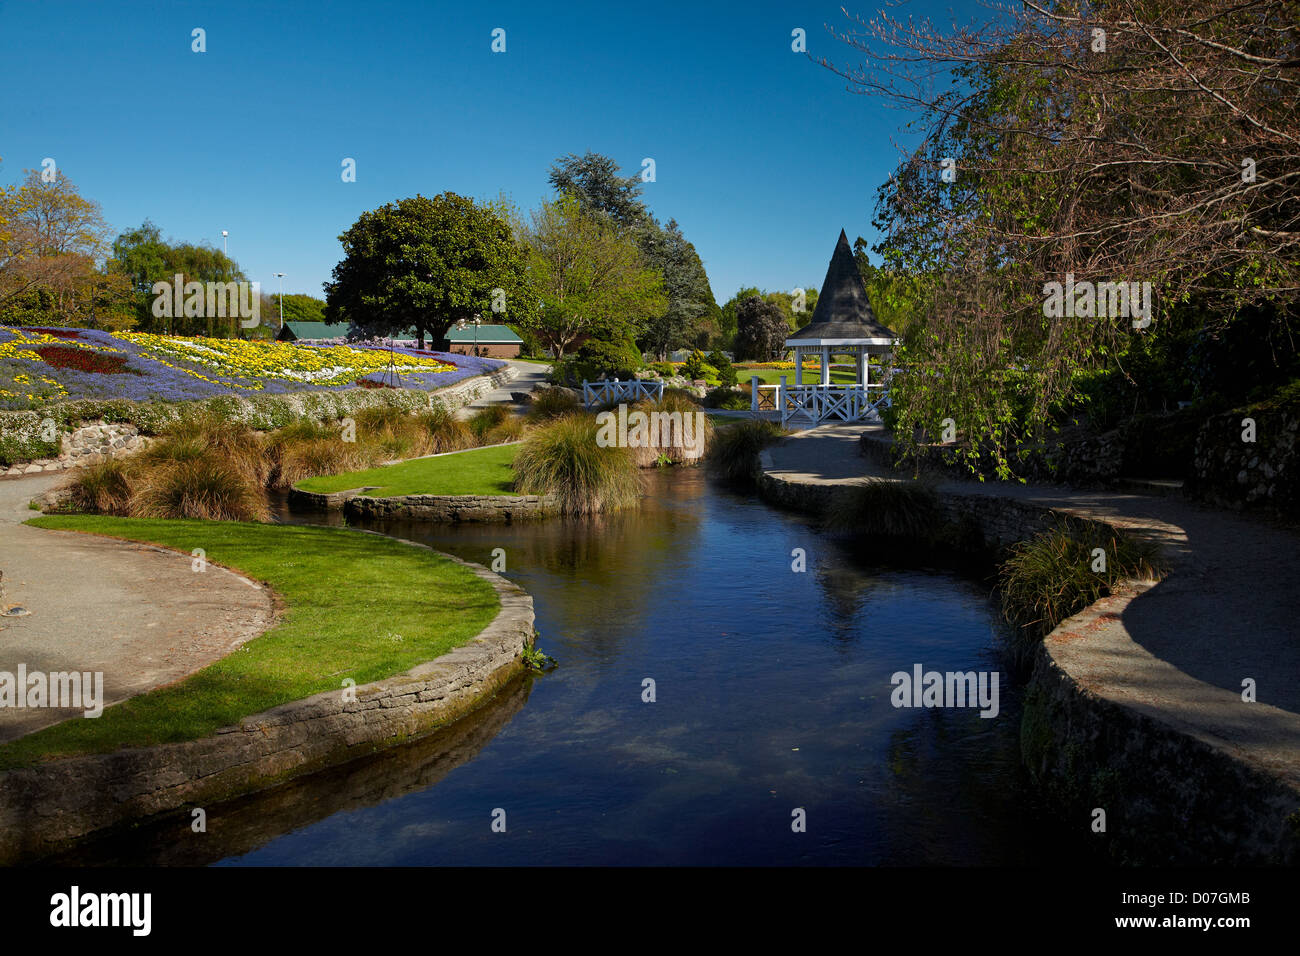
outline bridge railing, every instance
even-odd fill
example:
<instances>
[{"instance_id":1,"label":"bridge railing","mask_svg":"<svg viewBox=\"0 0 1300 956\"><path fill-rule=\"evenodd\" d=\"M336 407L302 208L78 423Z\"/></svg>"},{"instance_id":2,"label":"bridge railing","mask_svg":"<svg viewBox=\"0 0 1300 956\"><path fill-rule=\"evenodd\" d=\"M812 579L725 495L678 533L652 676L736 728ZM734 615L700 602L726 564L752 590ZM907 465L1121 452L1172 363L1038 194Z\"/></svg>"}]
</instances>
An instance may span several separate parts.
<instances>
[{"instance_id":1,"label":"bridge railing","mask_svg":"<svg viewBox=\"0 0 1300 956\"><path fill-rule=\"evenodd\" d=\"M768 387L775 389L775 403L783 424L797 418L805 418L816 424L836 420L848 422L871 420L878 420L880 411L890 403L887 387L882 384L829 384L788 385L783 380L780 385ZM752 409L756 402L750 404Z\"/></svg>"},{"instance_id":2,"label":"bridge railing","mask_svg":"<svg viewBox=\"0 0 1300 956\"><path fill-rule=\"evenodd\" d=\"M644 399L661 400L664 390L664 383L660 381L634 379L625 381L615 379L592 382L583 382L583 400L586 407L623 402L635 402Z\"/></svg>"},{"instance_id":3,"label":"bridge railing","mask_svg":"<svg viewBox=\"0 0 1300 956\"><path fill-rule=\"evenodd\" d=\"M751 382L751 412L768 411L777 411L779 385L761 385L759 377L752 377Z\"/></svg>"}]
</instances>

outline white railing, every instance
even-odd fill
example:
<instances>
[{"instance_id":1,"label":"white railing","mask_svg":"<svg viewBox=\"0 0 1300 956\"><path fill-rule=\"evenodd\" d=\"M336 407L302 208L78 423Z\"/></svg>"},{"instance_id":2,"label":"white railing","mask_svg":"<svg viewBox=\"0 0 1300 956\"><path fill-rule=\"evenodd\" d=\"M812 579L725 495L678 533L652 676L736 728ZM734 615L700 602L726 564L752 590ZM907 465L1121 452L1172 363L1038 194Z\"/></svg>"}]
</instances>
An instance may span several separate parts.
<instances>
[{"instance_id":1,"label":"white railing","mask_svg":"<svg viewBox=\"0 0 1300 956\"><path fill-rule=\"evenodd\" d=\"M800 417L817 424L835 420L850 422L879 419L879 411L889 404L889 396L882 386L864 386L856 384L788 386L779 390L778 399L783 424Z\"/></svg>"},{"instance_id":2,"label":"white railing","mask_svg":"<svg viewBox=\"0 0 1300 956\"><path fill-rule=\"evenodd\" d=\"M658 400L663 397L664 383L660 381L634 379L626 381L616 379L611 381L583 382L583 398L585 407L622 402L634 402L644 399Z\"/></svg>"},{"instance_id":3,"label":"white railing","mask_svg":"<svg viewBox=\"0 0 1300 956\"><path fill-rule=\"evenodd\" d=\"M751 411L755 412L764 411L777 411L779 385L765 385L757 384L757 378L751 386Z\"/></svg>"}]
</instances>

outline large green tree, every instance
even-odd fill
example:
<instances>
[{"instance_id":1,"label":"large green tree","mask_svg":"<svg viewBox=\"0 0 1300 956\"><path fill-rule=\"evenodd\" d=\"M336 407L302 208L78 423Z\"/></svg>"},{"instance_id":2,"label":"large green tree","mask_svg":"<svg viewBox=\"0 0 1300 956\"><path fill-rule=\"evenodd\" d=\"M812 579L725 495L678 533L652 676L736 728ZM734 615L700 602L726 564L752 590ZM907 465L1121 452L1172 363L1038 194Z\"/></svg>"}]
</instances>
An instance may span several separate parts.
<instances>
[{"instance_id":1,"label":"large green tree","mask_svg":"<svg viewBox=\"0 0 1300 956\"><path fill-rule=\"evenodd\" d=\"M620 232L632 238L648 266L662 275L667 300L662 313L649 318L637 343L642 349L662 357L678 347L704 347L718 334L720 313L703 264L694 246L687 240L675 218L663 225L650 213L642 198L643 182L638 175L623 176L613 158L590 152L582 156L571 154L556 161L548 178L557 191L574 195L585 213L607 219Z\"/></svg>"},{"instance_id":2,"label":"large green tree","mask_svg":"<svg viewBox=\"0 0 1300 956\"><path fill-rule=\"evenodd\" d=\"M139 328L148 331L164 331L182 334L241 334L237 317L220 318L191 316L157 317L153 314L153 284L160 281L173 282L176 275L182 275L182 282L240 282L248 279L236 262L219 249L209 245L178 242L163 239L159 226L147 219L140 226L121 233L114 242L107 267L110 272L125 277L131 287Z\"/></svg>"},{"instance_id":3,"label":"large green tree","mask_svg":"<svg viewBox=\"0 0 1300 956\"><path fill-rule=\"evenodd\" d=\"M422 348L427 337L439 338L455 321L481 315L486 319L521 324L529 321L537 299L527 288L524 251L516 243L504 212L494 204L479 204L449 191L432 198L416 195L365 213L339 238L345 253L325 287L327 321L348 323L354 336L388 336L414 332ZM494 303L505 308L494 311Z\"/></svg>"},{"instance_id":4,"label":"large green tree","mask_svg":"<svg viewBox=\"0 0 1300 956\"><path fill-rule=\"evenodd\" d=\"M541 302L536 312L524 318L522 326L558 359L580 341L592 338L612 344L627 342L642 334L648 321L662 313L667 302L660 273L648 268L633 240L606 218L586 212L575 195L566 193L535 210L525 230L530 287Z\"/></svg>"}]
</instances>

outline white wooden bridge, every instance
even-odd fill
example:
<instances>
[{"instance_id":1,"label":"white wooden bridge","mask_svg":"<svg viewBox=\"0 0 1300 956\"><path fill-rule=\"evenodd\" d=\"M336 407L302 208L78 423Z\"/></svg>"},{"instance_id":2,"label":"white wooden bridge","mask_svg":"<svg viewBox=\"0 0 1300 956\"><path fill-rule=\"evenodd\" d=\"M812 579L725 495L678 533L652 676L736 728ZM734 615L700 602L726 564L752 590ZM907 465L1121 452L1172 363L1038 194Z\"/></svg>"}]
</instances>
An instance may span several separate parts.
<instances>
[{"instance_id":1,"label":"white wooden bridge","mask_svg":"<svg viewBox=\"0 0 1300 956\"><path fill-rule=\"evenodd\" d=\"M583 400L586 407L625 402L632 403L645 399L657 400L662 398L665 384L661 381L635 379L624 381L615 379L611 381L583 382Z\"/></svg>"},{"instance_id":2,"label":"white wooden bridge","mask_svg":"<svg viewBox=\"0 0 1300 956\"><path fill-rule=\"evenodd\" d=\"M782 425L801 418L815 425L831 421L857 422L862 421L879 422L881 410L891 404L885 383L817 384L789 385L783 375L778 385L764 385L756 375L751 380L751 411L755 413L766 411L779 412Z\"/></svg>"}]
</instances>

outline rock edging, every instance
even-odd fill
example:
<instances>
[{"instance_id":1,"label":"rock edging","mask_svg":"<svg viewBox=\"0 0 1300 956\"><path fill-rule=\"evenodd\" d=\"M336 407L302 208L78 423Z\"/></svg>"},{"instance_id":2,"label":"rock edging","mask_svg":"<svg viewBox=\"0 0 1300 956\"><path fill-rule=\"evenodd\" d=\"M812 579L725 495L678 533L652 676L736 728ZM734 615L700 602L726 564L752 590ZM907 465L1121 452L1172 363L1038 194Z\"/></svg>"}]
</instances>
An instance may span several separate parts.
<instances>
[{"instance_id":1,"label":"rock edging","mask_svg":"<svg viewBox=\"0 0 1300 956\"><path fill-rule=\"evenodd\" d=\"M363 493L375 486L364 487L331 493L315 493L293 488L289 494L290 505L319 510L342 511L349 519L407 519L447 523L470 522L511 522L548 517L561 513L559 499L553 495L499 496L473 495L412 495L385 497L370 497Z\"/></svg>"},{"instance_id":2,"label":"rock edging","mask_svg":"<svg viewBox=\"0 0 1300 956\"><path fill-rule=\"evenodd\" d=\"M400 675L352 688L355 697L345 700L345 689L327 691L256 714L201 740L64 758L36 766L0 772L0 864L44 855L74 840L183 807L204 807L403 742L473 710L523 669L522 654L534 639L532 598L516 585L485 568L445 554L493 586L502 607L491 623L472 641Z\"/></svg>"}]
</instances>

